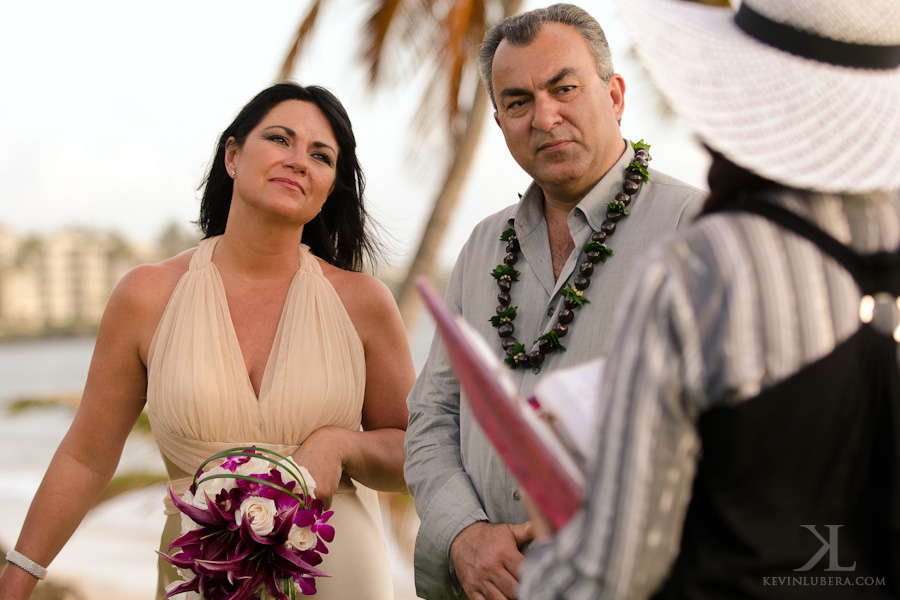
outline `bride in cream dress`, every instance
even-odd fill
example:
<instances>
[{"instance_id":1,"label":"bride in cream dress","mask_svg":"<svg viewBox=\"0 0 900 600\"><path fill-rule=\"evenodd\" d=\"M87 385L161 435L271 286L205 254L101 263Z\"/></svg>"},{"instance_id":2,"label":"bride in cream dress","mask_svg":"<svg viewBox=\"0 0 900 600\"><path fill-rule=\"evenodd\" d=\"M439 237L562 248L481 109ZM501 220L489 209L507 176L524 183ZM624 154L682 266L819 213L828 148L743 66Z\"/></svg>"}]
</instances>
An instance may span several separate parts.
<instances>
[{"instance_id":1,"label":"bride in cream dress","mask_svg":"<svg viewBox=\"0 0 900 600\"><path fill-rule=\"evenodd\" d=\"M199 223L206 237L198 247L159 264L141 266L126 275L114 291L103 318L81 406L29 510L16 551L44 566L56 555L113 474L127 434L145 405L175 493L183 493L197 467L213 453L235 446L256 445L290 456L308 468L317 485L316 495L332 508L336 535L320 568L333 577L317 580L317 597L391 600L393 592L375 490L403 492L403 439L407 418L405 398L415 376L402 323L391 295L379 281L358 271L372 244L366 234L362 173L358 165L351 125L338 99L322 88L284 83L266 89L249 102L222 135L205 183ZM22 569L9 567L0 576L0 599L27 599L36 580ZM169 502L161 550L180 534L180 516ZM172 567L160 560L158 599L178 576Z\"/></svg>"}]
</instances>

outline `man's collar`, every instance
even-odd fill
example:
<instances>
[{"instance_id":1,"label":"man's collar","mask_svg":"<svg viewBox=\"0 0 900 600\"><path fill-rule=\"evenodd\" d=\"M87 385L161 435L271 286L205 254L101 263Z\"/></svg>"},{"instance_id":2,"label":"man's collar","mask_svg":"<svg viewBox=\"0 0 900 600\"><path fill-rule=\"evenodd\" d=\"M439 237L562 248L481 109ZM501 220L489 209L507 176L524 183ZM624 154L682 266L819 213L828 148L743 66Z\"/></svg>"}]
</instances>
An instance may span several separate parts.
<instances>
[{"instance_id":1,"label":"man's collar","mask_svg":"<svg viewBox=\"0 0 900 600\"><path fill-rule=\"evenodd\" d=\"M521 238L526 236L539 226L544 222L543 208L544 200L543 191L533 180L522 196L518 205L513 215L509 220L510 227L516 228L517 236Z\"/></svg>"},{"instance_id":2,"label":"man's collar","mask_svg":"<svg viewBox=\"0 0 900 600\"><path fill-rule=\"evenodd\" d=\"M607 203L613 201L615 196L621 189L626 167L634 158L635 152L629 141L625 139L626 145L625 151L616 163L586 195L578 204L577 208L583 212L592 230L598 230L606 217L607 211ZM522 197L510 221L510 226L514 226L519 237L525 236L544 222L543 206L544 202L543 191L533 180Z\"/></svg>"}]
</instances>

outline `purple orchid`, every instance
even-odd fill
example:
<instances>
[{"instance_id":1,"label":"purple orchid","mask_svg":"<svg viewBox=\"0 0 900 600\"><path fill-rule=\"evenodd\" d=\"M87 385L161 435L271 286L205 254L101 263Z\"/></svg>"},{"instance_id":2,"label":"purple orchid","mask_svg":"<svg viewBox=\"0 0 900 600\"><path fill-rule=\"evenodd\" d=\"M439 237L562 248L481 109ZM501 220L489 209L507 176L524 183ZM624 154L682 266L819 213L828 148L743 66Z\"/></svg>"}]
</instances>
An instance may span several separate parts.
<instances>
[{"instance_id":1,"label":"purple orchid","mask_svg":"<svg viewBox=\"0 0 900 600\"><path fill-rule=\"evenodd\" d=\"M183 571L190 571L195 577L171 589L167 597L190 591L198 593L206 600L258 600L263 589L273 598L288 600L293 594L292 587L306 595L316 594L315 578L329 576L316 567L328 551L326 544L334 539L335 531L327 522L333 513L324 509L321 500L307 498L292 477L287 479L278 464L261 472L245 475L235 474L235 487L218 493L214 500L205 495L206 507L200 508L175 496L173 490L169 490L174 506L201 527L185 532L168 547L169 554L158 553L166 560ZM254 516L245 513L238 526L235 516L243 501L253 497L264 498L275 502L274 524L269 532L263 535L252 528ZM294 526L306 528L314 535L315 547L299 550L287 542ZM249 461L248 449L236 449L233 454L221 453L219 457L225 456L224 468L234 473L237 467ZM267 452L249 450L250 455Z\"/></svg>"},{"instance_id":2,"label":"purple orchid","mask_svg":"<svg viewBox=\"0 0 900 600\"><path fill-rule=\"evenodd\" d=\"M236 468L241 465L249 462L251 457L248 455L233 455L235 456L230 456L223 462L222 467L231 471L231 472L235 472ZM248 451L250 453L254 453L256 452Z\"/></svg>"}]
</instances>

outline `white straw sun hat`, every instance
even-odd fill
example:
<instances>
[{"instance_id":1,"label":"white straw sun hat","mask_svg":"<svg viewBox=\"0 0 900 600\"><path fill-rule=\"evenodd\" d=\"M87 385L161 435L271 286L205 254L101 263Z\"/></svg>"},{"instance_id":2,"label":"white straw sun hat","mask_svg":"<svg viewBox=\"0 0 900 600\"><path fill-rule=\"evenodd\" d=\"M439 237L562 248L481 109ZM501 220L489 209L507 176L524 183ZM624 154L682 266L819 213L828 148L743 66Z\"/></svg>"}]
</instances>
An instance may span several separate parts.
<instances>
[{"instance_id":1,"label":"white straw sun hat","mask_svg":"<svg viewBox=\"0 0 900 600\"><path fill-rule=\"evenodd\" d=\"M686 118L704 142L737 164L768 179L794 187L831 192L866 192L900 187L900 0L745 0L737 11L675 0L620 0L619 4L639 59L678 114Z\"/></svg>"}]
</instances>

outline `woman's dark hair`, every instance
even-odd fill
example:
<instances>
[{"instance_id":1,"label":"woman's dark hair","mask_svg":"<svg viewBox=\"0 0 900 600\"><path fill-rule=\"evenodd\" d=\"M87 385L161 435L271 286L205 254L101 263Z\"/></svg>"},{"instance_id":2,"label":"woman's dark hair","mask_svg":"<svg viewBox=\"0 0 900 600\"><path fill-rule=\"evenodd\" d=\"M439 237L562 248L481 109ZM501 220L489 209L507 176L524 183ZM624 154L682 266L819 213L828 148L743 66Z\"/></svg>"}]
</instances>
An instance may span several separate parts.
<instances>
[{"instance_id":1,"label":"woman's dark hair","mask_svg":"<svg viewBox=\"0 0 900 600\"><path fill-rule=\"evenodd\" d=\"M198 224L206 238L222 234L225 230L233 192L233 180L226 171L225 158L227 140L232 137L239 148L243 145L248 135L274 107L285 101L296 100L311 102L321 110L329 122L338 145L338 153L334 189L327 199L320 213L303 227L302 240L316 256L340 268L356 271L362 270L364 258L372 261L376 258L378 247L372 238L368 227L370 218L364 207L365 178L356 155L356 143L349 118L342 104L330 91L318 86L303 86L290 82L282 82L263 90L248 103L220 136L214 157L201 187L203 191Z\"/></svg>"},{"instance_id":2,"label":"woman's dark hair","mask_svg":"<svg viewBox=\"0 0 900 600\"><path fill-rule=\"evenodd\" d=\"M710 193L703 206L701 216L719 211L747 196L767 191L788 189L786 186L764 178L732 162L721 154L707 146L707 151L712 155L712 161L708 175Z\"/></svg>"}]
</instances>

